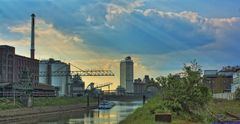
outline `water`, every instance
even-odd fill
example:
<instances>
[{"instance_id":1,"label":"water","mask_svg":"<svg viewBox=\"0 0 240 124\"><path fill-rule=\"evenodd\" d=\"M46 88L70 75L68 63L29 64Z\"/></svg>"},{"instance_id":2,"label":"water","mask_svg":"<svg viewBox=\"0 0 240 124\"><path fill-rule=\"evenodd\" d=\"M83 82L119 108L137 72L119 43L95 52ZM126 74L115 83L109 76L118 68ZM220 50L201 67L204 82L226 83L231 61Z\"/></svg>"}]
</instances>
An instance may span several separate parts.
<instances>
[{"instance_id":1,"label":"water","mask_svg":"<svg viewBox=\"0 0 240 124\"><path fill-rule=\"evenodd\" d=\"M114 101L116 105L111 109L107 110L102 110L96 109L83 112L78 112L64 113L55 115L39 117L40 118L34 118L29 120L25 120L24 122L21 123L27 124L25 123L32 124L77 124L116 124L120 122L120 121L124 119L130 114L137 108L141 106L142 106L142 101L126 102Z\"/></svg>"}]
</instances>

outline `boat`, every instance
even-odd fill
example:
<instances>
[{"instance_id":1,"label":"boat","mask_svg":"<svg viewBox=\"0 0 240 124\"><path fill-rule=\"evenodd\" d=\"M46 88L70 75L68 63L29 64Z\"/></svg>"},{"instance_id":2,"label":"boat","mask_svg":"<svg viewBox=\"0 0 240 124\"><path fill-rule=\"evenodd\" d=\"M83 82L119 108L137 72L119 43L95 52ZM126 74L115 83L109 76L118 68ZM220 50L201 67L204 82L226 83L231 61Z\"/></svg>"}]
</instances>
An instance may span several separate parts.
<instances>
[{"instance_id":1,"label":"boat","mask_svg":"<svg viewBox=\"0 0 240 124\"><path fill-rule=\"evenodd\" d=\"M113 102L105 101L105 100L101 102L98 107L100 109L111 109L115 104Z\"/></svg>"}]
</instances>

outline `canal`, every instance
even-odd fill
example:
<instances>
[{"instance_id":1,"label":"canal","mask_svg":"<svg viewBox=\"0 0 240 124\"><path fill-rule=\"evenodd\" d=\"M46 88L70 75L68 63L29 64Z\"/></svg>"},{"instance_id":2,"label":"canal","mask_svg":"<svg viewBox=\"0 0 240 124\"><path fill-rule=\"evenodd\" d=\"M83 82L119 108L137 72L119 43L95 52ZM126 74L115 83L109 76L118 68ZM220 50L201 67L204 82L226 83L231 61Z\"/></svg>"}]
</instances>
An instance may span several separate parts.
<instances>
[{"instance_id":1,"label":"canal","mask_svg":"<svg viewBox=\"0 0 240 124\"><path fill-rule=\"evenodd\" d=\"M22 120L22 123L27 124L116 124L120 122L120 121L124 119L130 114L137 108L141 106L142 106L142 101L124 102L117 101L113 101L116 105L111 109L107 110L103 110L95 109L87 111L81 112L82 111L76 112L65 113L48 116L43 116L41 117L24 120ZM18 121L17 124L21 123L21 121Z\"/></svg>"}]
</instances>

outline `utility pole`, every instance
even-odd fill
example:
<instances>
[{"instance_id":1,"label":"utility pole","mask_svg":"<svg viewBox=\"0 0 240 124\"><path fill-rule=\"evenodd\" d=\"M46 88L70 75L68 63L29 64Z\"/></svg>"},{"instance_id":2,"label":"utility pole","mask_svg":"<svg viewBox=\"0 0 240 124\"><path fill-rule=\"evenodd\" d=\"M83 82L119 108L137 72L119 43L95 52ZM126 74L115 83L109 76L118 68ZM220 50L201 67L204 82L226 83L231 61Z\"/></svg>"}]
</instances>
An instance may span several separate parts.
<instances>
[{"instance_id":1,"label":"utility pole","mask_svg":"<svg viewBox=\"0 0 240 124\"><path fill-rule=\"evenodd\" d=\"M87 107L89 107L89 94L87 94Z\"/></svg>"},{"instance_id":2,"label":"utility pole","mask_svg":"<svg viewBox=\"0 0 240 124\"><path fill-rule=\"evenodd\" d=\"M98 107L100 103L100 94L98 94Z\"/></svg>"},{"instance_id":3,"label":"utility pole","mask_svg":"<svg viewBox=\"0 0 240 124\"><path fill-rule=\"evenodd\" d=\"M147 96L143 95L143 104L145 104L146 97Z\"/></svg>"},{"instance_id":4,"label":"utility pole","mask_svg":"<svg viewBox=\"0 0 240 124\"><path fill-rule=\"evenodd\" d=\"M13 88L14 98L14 107L16 104L16 97L15 92L15 88Z\"/></svg>"}]
</instances>

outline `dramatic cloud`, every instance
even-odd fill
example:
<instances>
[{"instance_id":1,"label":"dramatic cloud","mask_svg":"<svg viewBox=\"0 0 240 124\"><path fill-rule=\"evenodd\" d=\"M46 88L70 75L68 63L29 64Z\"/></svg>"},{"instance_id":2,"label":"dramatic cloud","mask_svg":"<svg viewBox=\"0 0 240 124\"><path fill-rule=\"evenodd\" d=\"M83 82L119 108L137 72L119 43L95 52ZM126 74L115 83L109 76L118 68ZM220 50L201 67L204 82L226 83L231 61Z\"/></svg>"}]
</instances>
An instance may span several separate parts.
<instances>
[{"instance_id":1,"label":"dramatic cloud","mask_svg":"<svg viewBox=\"0 0 240 124\"><path fill-rule=\"evenodd\" d=\"M96 79L100 82L110 81L119 83L119 61L129 55L133 56L135 64L135 78L142 77L145 73L154 76L181 71L183 63L196 59L203 65L204 69L216 69L226 65L237 65L240 60L238 56L239 51L240 33L239 1L234 1L230 2L226 0L210 1L194 0L196 1L184 0L114 0L68 1L61 0L55 1L22 1L12 0L11 2L7 1L0 1L0 44L3 44L15 46L18 54L29 56L30 36L30 17L31 13L36 13L36 57L40 59L46 59L50 57L72 63L84 69L112 69L117 77L100 78ZM87 82L95 80L88 77Z\"/></svg>"},{"instance_id":2,"label":"dramatic cloud","mask_svg":"<svg viewBox=\"0 0 240 124\"><path fill-rule=\"evenodd\" d=\"M137 12L142 12L144 16L149 16L153 14L157 14L162 17L169 18L180 18L185 19L191 22L191 23L195 23L200 24L203 26L205 25L212 26L217 28L221 28L229 26L233 26L234 23L239 23L240 21L240 17L221 18L209 18L201 16L198 13L190 11L185 11L177 13L175 12L171 12L159 11L155 9L147 9L143 11L139 11Z\"/></svg>"},{"instance_id":3,"label":"dramatic cloud","mask_svg":"<svg viewBox=\"0 0 240 124\"><path fill-rule=\"evenodd\" d=\"M43 20L39 18L36 22L36 45L37 51L42 51L40 52L36 52L36 57L41 58L47 58L55 56L55 57L62 58L68 57L73 58L70 56L75 56L79 55L81 56L86 55L85 49L86 50L83 40L79 36L73 35L66 35L63 33L55 29L53 25L47 23ZM32 23L28 22L26 23L10 27L9 28L10 32L15 33L19 33L23 35L24 42L23 43L27 46L24 47L27 47L28 43L25 42L30 42L30 34L31 24ZM18 44L23 42L17 41L12 41ZM83 50L79 51L77 45L81 46L80 48Z\"/></svg>"},{"instance_id":4,"label":"dramatic cloud","mask_svg":"<svg viewBox=\"0 0 240 124\"><path fill-rule=\"evenodd\" d=\"M133 12L135 8L137 8L143 6L143 2L141 1L135 1L133 2L132 2L128 4L125 6L121 6L114 4L108 4L107 7L107 13L105 17L107 21L107 22L111 22L114 18L114 17L119 15L121 14L128 13L128 14Z\"/></svg>"},{"instance_id":5,"label":"dramatic cloud","mask_svg":"<svg viewBox=\"0 0 240 124\"><path fill-rule=\"evenodd\" d=\"M45 59L52 58L71 63L76 66L82 69L111 69L115 73L115 77L84 77L82 78L88 83L93 82L97 83L114 82L112 88L116 88L118 86L119 78L119 70L120 60L126 56L120 55L118 57L114 57L108 56L95 52L90 49L84 44L85 42L80 36L76 35L69 35L62 32L58 30L50 23L48 23L42 19L38 19L36 22L36 32L35 30L36 36L36 58L41 59ZM12 26L8 28L11 33L19 33L23 35L22 39L17 40L13 40L9 41L9 40L0 39L0 44L4 44L14 46L16 47L16 53L22 55L28 56L30 51L28 51L30 44L30 36L31 22L21 24ZM136 77L142 77L146 74L151 73L145 66L141 64L141 58L133 57L135 63L134 67L136 72ZM78 70L78 69L72 66L72 70Z\"/></svg>"}]
</instances>

